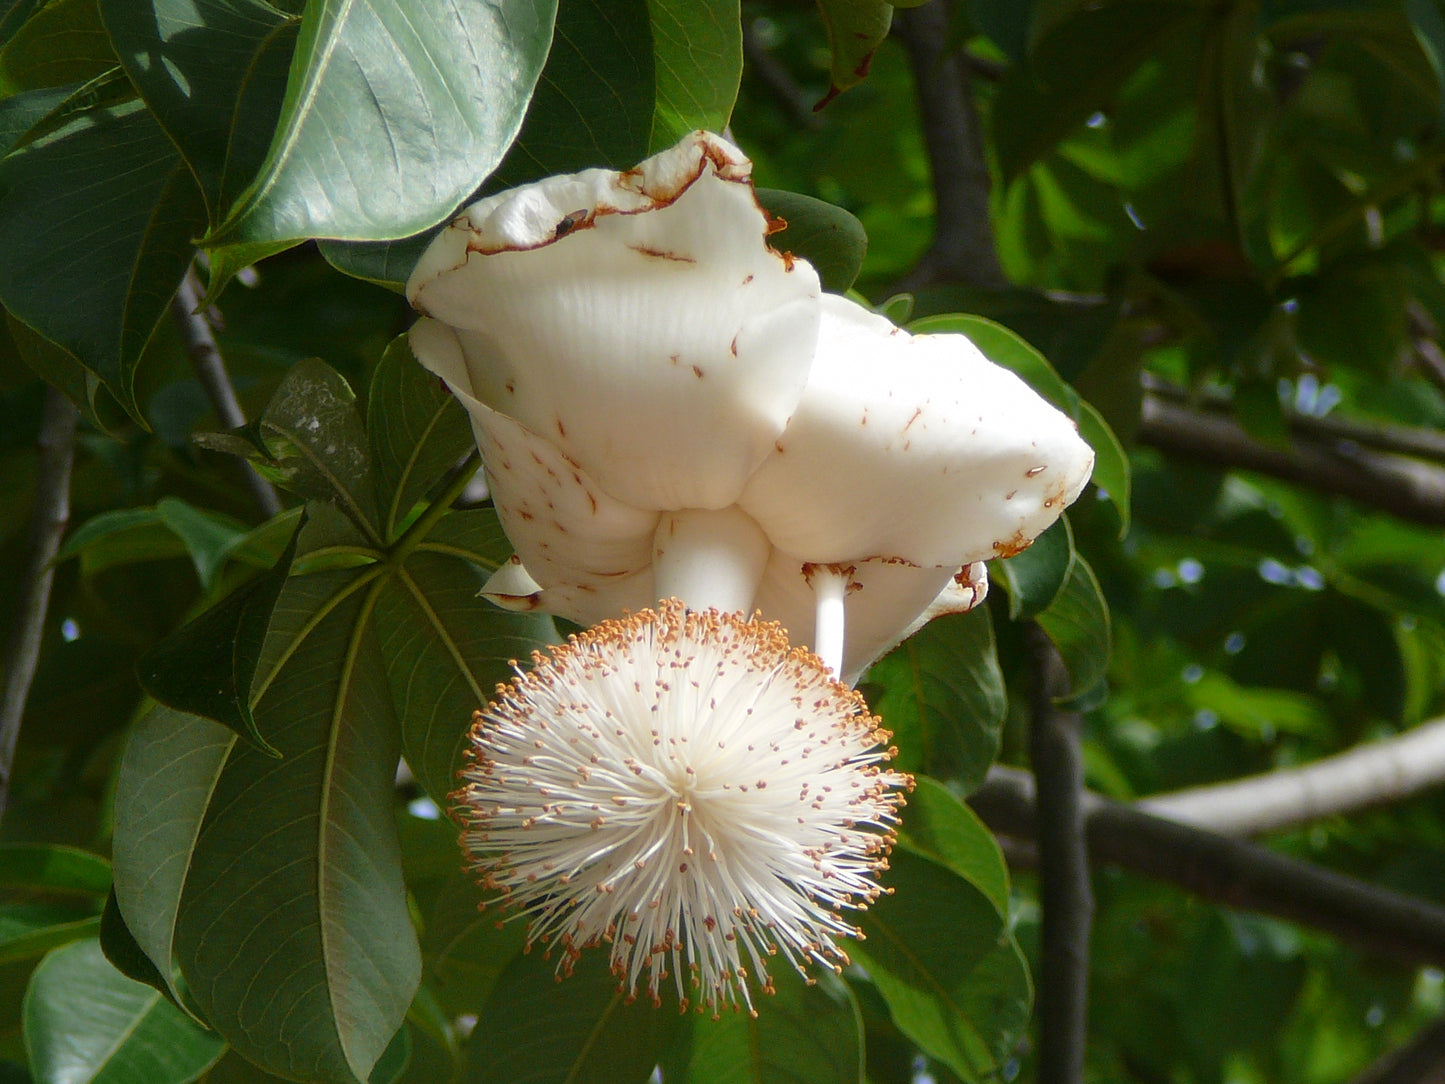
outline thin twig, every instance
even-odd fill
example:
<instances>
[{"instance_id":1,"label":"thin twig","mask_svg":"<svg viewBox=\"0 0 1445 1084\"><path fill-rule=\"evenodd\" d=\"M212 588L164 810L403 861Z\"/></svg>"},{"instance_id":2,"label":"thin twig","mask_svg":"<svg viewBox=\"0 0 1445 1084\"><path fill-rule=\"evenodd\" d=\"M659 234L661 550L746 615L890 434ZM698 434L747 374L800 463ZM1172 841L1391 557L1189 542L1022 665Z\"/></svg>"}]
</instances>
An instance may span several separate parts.
<instances>
[{"instance_id":1,"label":"thin twig","mask_svg":"<svg viewBox=\"0 0 1445 1084\"><path fill-rule=\"evenodd\" d=\"M220 352L208 316L199 310L201 293L194 268L188 270L171 304L172 314L198 378L223 426L232 430L244 426L246 421ZM237 459L243 480L261 514L268 519L278 514L283 508L275 489L245 460Z\"/></svg>"},{"instance_id":2,"label":"thin twig","mask_svg":"<svg viewBox=\"0 0 1445 1084\"><path fill-rule=\"evenodd\" d=\"M1412 966L1445 964L1445 908L1252 845L1153 816L1086 791L1083 801L1090 857L1094 862L1128 869L1181 887L1201 897L1236 908L1270 915L1331 933L1342 940ZM1028 840L1035 836L1035 781L1028 772L996 766L970 803L994 831Z\"/></svg>"},{"instance_id":3,"label":"thin twig","mask_svg":"<svg viewBox=\"0 0 1445 1084\"><path fill-rule=\"evenodd\" d=\"M1008 285L996 252L988 209L990 181L971 90L969 68L951 48L950 5L940 1L896 11L893 29L906 48L912 68L935 197L935 230L932 245L913 272L897 284L896 290L914 290L937 282L955 282L999 291Z\"/></svg>"},{"instance_id":4,"label":"thin twig","mask_svg":"<svg viewBox=\"0 0 1445 1084\"><path fill-rule=\"evenodd\" d=\"M1428 721L1395 737L1365 745L1298 767L1282 769L1222 784L1197 787L1150 797L1135 803L1135 807L1151 814L1229 836L1246 836L1293 827L1407 798L1424 790L1445 783L1445 718Z\"/></svg>"},{"instance_id":5,"label":"thin twig","mask_svg":"<svg viewBox=\"0 0 1445 1084\"><path fill-rule=\"evenodd\" d=\"M1031 623L1024 630L1030 670L1030 757L1039 783L1035 823L1038 846L1042 921L1039 990L1040 1047L1037 1077L1040 1084L1081 1084L1087 1040L1087 1005L1090 929L1094 912L1082 800L1084 784L1080 715L1057 708L1055 700L1068 694L1068 676L1057 649L1039 626Z\"/></svg>"},{"instance_id":6,"label":"thin twig","mask_svg":"<svg viewBox=\"0 0 1445 1084\"><path fill-rule=\"evenodd\" d=\"M1227 468L1251 470L1299 484L1309 489L1346 496L1366 506L1384 510L1406 520L1427 525L1445 525L1445 471L1411 460L1303 438L1282 449L1256 440L1231 418L1190 410L1153 394L1145 397L1136 439L1162 451Z\"/></svg>"},{"instance_id":7,"label":"thin twig","mask_svg":"<svg viewBox=\"0 0 1445 1084\"><path fill-rule=\"evenodd\" d=\"M1353 1080L1350 1084L1445 1084L1445 1020L1440 1020L1423 1028L1409 1043L1381 1059Z\"/></svg>"},{"instance_id":8,"label":"thin twig","mask_svg":"<svg viewBox=\"0 0 1445 1084\"><path fill-rule=\"evenodd\" d=\"M69 520L69 496L75 432L78 414L76 407L56 388L47 386L38 443L39 467L35 500L30 524L28 557L20 581L4 666L5 683L0 702L0 817L4 812L8 799L16 746L28 696L37 666L54 573L53 563Z\"/></svg>"}]
</instances>

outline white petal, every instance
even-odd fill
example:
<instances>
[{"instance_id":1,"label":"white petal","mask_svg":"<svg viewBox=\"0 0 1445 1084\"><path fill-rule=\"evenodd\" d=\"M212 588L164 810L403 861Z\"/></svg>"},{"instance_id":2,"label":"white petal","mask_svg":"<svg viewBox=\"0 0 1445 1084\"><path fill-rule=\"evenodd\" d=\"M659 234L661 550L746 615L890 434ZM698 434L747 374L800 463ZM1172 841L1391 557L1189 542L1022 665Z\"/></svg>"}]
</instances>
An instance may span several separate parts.
<instances>
[{"instance_id":1,"label":"white petal","mask_svg":"<svg viewBox=\"0 0 1445 1084\"><path fill-rule=\"evenodd\" d=\"M971 608L972 602L981 601L986 591L986 577L977 565L983 588L974 590L971 605L962 605L967 594L953 579L957 569L921 568L893 561L871 560L854 563L851 578L854 585L845 598L845 637L842 681L852 685L870 664L922 625L927 618L950 610L929 611L941 601L953 608ZM814 643L815 597L805 572L805 561L775 549L759 586L756 605L766 619L780 621L794 643L810 646Z\"/></svg>"},{"instance_id":2,"label":"white petal","mask_svg":"<svg viewBox=\"0 0 1445 1084\"><path fill-rule=\"evenodd\" d=\"M459 216L424 255L408 284L408 296L419 310L455 328L474 396L555 443L612 495L636 507L649 509L720 508L733 503L786 424L802 392L817 336L820 288L813 268L772 251L764 242L769 224L750 187L750 162L720 137L700 132L624 174L598 170L546 180L483 200Z\"/></svg>"},{"instance_id":3,"label":"white petal","mask_svg":"<svg viewBox=\"0 0 1445 1084\"><path fill-rule=\"evenodd\" d=\"M542 589L565 584L602 586L649 569L659 514L630 507L605 493L576 462L516 421L486 406L474 397L451 329L435 321L423 319L413 327L409 339L414 354L425 366L443 379L468 411L482 456L490 492L503 528L529 574Z\"/></svg>"},{"instance_id":4,"label":"white petal","mask_svg":"<svg viewBox=\"0 0 1445 1084\"><path fill-rule=\"evenodd\" d=\"M953 569L970 562L1018 552L1057 518L1087 482L1094 456L1072 421L1045 401L1013 373L990 362L962 335L910 335L846 299L828 296L817 356L796 414L772 453L749 482L739 504L761 525L777 548L828 564L880 556Z\"/></svg>"},{"instance_id":5,"label":"white petal","mask_svg":"<svg viewBox=\"0 0 1445 1084\"><path fill-rule=\"evenodd\" d=\"M513 554L487 581L479 594L501 608L517 612L530 612L540 608L542 589L528 573L519 556Z\"/></svg>"}]
</instances>

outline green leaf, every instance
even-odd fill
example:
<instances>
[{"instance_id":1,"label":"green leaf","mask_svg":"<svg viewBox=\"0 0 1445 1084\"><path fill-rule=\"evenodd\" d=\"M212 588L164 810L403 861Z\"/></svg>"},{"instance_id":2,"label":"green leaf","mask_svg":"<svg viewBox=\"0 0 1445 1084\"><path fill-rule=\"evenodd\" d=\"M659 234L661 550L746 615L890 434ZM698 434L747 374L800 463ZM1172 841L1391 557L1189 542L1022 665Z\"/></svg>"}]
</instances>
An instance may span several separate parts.
<instances>
[{"instance_id":1,"label":"green leaf","mask_svg":"<svg viewBox=\"0 0 1445 1084\"><path fill-rule=\"evenodd\" d=\"M198 578L203 588L209 592L214 583L216 575L231 553L246 536L246 527L225 517L199 509L176 497L164 497L157 504L155 510L159 521L182 541L196 568Z\"/></svg>"},{"instance_id":2,"label":"green leaf","mask_svg":"<svg viewBox=\"0 0 1445 1084\"><path fill-rule=\"evenodd\" d=\"M663 1061L663 1080L696 1084L860 1084L863 1078L862 1029L858 1009L847 986L828 972L807 983L790 967L780 966L771 971L777 993L757 1000L758 1015L726 1013L719 1020L697 1014Z\"/></svg>"},{"instance_id":3,"label":"green leaf","mask_svg":"<svg viewBox=\"0 0 1445 1084\"><path fill-rule=\"evenodd\" d=\"M391 540L412 509L475 444L467 413L437 378L423 368L412 356L405 334L390 343L373 373L369 387L367 425L383 536Z\"/></svg>"},{"instance_id":4,"label":"green leaf","mask_svg":"<svg viewBox=\"0 0 1445 1084\"><path fill-rule=\"evenodd\" d=\"M698 127L719 131L726 126L741 77L741 21L736 0L560 0L551 49L515 143L485 188L493 191L591 167L626 170ZM427 231L417 236L378 244L322 242L322 254L339 270L400 292L415 263L436 231Z\"/></svg>"},{"instance_id":5,"label":"green leaf","mask_svg":"<svg viewBox=\"0 0 1445 1084\"><path fill-rule=\"evenodd\" d=\"M238 115L237 104L243 93L257 94L256 79L273 83L268 90L278 109L285 82L285 67L267 66L264 50L295 21L261 0L158 0L154 3L136 3L131 0L99 0L104 22L126 71L162 128L167 132L190 167L216 221L222 194L222 180L233 154L233 137L256 139L251 130L259 127L265 140L274 127L274 114L266 124L252 124L257 118ZM246 164L253 171L262 160L258 157Z\"/></svg>"},{"instance_id":6,"label":"green leaf","mask_svg":"<svg viewBox=\"0 0 1445 1084\"><path fill-rule=\"evenodd\" d=\"M0 98L20 91L85 82L115 67L118 61L101 21L95 0L56 0L40 7L0 48Z\"/></svg>"},{"instance_id":7,"label":"green leaf","mask_svg":"<svg viewBox=\"0 0 1445 1084\"><path fill-rule=\"evenodd\" d=\"M478 905L485 893L475 882L475 876L458 870L439 892L437 902L428 918L423 939L423 950L438 1000L449 1015L478 1014L491 996L504 970L522 952L526 934L526 922L519 918L506 922L507 913L498 902L480 911Z\"/></svg>"},{"instance_id":8,"label":"green leaf","mask_svg":"<svg viewBox=\"0 0 1445 1084\"><path fill-rule=\"evenodd\" d=\"M99 916L74 917L70 912L53 913L48 909L41 910L31 907L9 906L0 911L0 965L38 958L57 948L85 938L93 937L100 931L101 921Z\"/></svg>"},{"instance_id":9,"label":"green leaf","mask_svg":"<svg viewBox=\"0 0 1445 1084\"><path fill-rule=\"evenodd\" d=\"M191 238L203 228L205 216L198 189L168 138L141 104L135 103L90 112L0 161L0 250L8 254L0 264L0 300L13 316L72 355L99 378L133 417L145 424L133 395L134 370L194 253Z\"/></svg>"},{"instance_id":10,"label":"green leaf","mask_svg":"<svg viewBox=\"0 0 1445 1084\"><path fill-rule=\"evenodd\" d=\"M769 236L769 244L777 250L790 252L809 261L818 272L825 291L842 294L851 287L861 268L867 249L867 237L862 225L852 214L841 208L805 195L773 189L758 189L757 200L773 216L786 221L787 227Z\"/></svg>"},{"instance_id":11,"label":"green leaf","mask_svg":"<svg viewBox=\"0 0 1445 1084\"><path fill-rule=\"evenodd\" d=\"M1106 675L1111 643L1111 625L1108 607L1092 569L1082 555L1075 550L1064 585L1049 607L1037 616L1037 622L1055 643L1066 666L1070 679L1069 703L1079 705L1088 702L1089 695L1102 685Z\"/></svg>"},{"instance_id":12,"label":"green leaf","mask_svg":"<svg viewBox=\"0 0 1445 1084\"><path fill-rule=\"evenodd\" d=\"M384 240L408 236L442 221L495 168L516 134L550 45L555 6L546 0L503 0L501 5L403 8L335 0L308 0L279 119L265 163L206 243L210 248L265 246L320 236L353 240Z\"/></svg>"},{"instance_id":13,"label":"green leaf","mask_svg":"<svg viewBox=\"0 0 1445 1084\"><path fill-rule=\"evenodd\" d=\"M937 618L872 666L867 675L868 684L882 687L882 694L870 697L873 708L882 717L900 751L896 763L902 770L923 770L947 778L957 778L966 791L977 788L997 754L1007 699L995 649L992 622L986 606L966 613Z\"/></svg>"},{"instance_id":14,"label":"green leaf","mask_svg":"<svg viewBox=\"0 0 1445 1084\"><path fill-rule=\"evenodd\" d=\"M279 1075L340 1082L366 1078L401 1025L419 980L420 960L406 901L392 808L395 770L400 749L373 619L378 576L372 569L344 569L291 578L284 587L258 667L256 721L284 756L274 760L247 746L235 745L217 779L186 877L173 943L190 991L204 1015L239 1052ZM257 930L278 931L280 941L264 947L255 943Z\"/></svg>"},{"instance_id":15,"label":"green leaf","mask_svg":"<svg viewBox=\"0 0 1445 1084\"><path fill-rule=\"evenodd\" d=\"M259 728L252 711L251 694L259 654L274 609L283 590L301 532L298 527L287 550L273 569L245 584L150 649L136 666L143 687L164 705L222 722L269 755L278 755Z\"/></svg>"},{"instance_id":16,"label":"green leaf","mask_svg":"<svg viewBox=\"0 0 1445 1084\"><path fill-rule=\"evenodd\" d=\"M226 1050L223 1041L203 1031L153 989L124 976L105 959L98 941L90 938L49 954L32 975L24 1005L24 1041L36 1084L81 1084L144 1080L156 1084L185 1084L201 1075Z\"/></svg>"},{"instance_id":17,"label":"green leaf","mask_svg":"<svg viewBox=\"0 0 1445 1084\"><path fill-rule=\"evenodd\" d=\"M382 545L366 431L352 388L340 374L317 358L300 360L287 373L260 418L235 434L198 434L194 440L203 447L250 457L259 470L275 482L311 499L336 505L374 547Z\"/></svg>"},{"instance_id":18,"label":"green leaf","mask_svg":"<svg viewBox=\"0 0 1445 1084\"><path fill-rule=\"evenodd\" d=\"M996 838L972 810L937 781L926 776L917 776L905 810L900 838L904 846L945 866L971 883L992 902L1000 915L1007 915L1009 908L1009 888L1008 871Z\"/></svg>"},{"instance_id":19,"label":"green leaf","mask_svg":"<svg viewBox=\"0 0 1445 1084\"><path fill-rule=\"evenodd\" d=\"M120 911L116 895L113 889L107 896L100 922L99 941L106 959L126 977L149 986L176 1000L170 988L170 979L159 970L137 941Z\"/></svg>"},{"instance_id":20,"label":"green leaf","mask_svg":"<svg viewBox=\"0 0 1445 1084\"><path fill-rule=\"evenodd\" d=\"M111 879L111 866L103 857L74 847L43 843L0 843L0 885L8 890L93 897L102 897L108 892Z\"/></svg>"},{"instance_id":21,"label":"green leaf","mask_svg":"<svg viewBox=\"0 0 1445 1084\"><path fill-rule=\"evenodd\" d=\"M830 49L830 87L823 99L814 106L815 111L828 103L840 93L858 84L866 77L875 51L888 34L893 19L893 5L879 0L818 0L818 6L826 24Z\"/></svg>"},{"instance_id":22,"label":"green leaf","mask_svg":"<svg viewBox=\"0 0 1445 1084\"><path fill-rule=\"evenodd\" d=\"M720 132L727 126L739 88L743 63L740 0L648 0L656 94L648 152L655 153L675 145L685 134L700 128Z\"/></svg>"},{"instance_id":23,"label":"green leaf","mask_svg":"<svg viewBox=\"0 0 1445 1084\"><path fill-rule=\"evenodd\" d=\"M403 751L425 791L444 807L453 790L473 712L488 703L498 683L512 678L511 662L559 639L548 616L505 613L477 597L485 577L471 563L432 551L413 554L380 592L377 605L378 634L402 729ZM503 560L510 553L490 508L445 517L449 536L474 549L490 544L493 558ZM476 529L471 540L459 539L462 516L472 519Z\"/></svg>"},{"instance_id":24,"label":"green leaf","mask_svg":"<svg viewBox=\"0 0 1445 1084\"><path fill-rule=\"evenodd\" d=\"M914 322L908 329L914 333L963 333L992 361L1017 373L1037 392L1076 421L1081 435L1095 451L1096 460L1092 477L1095 484L1105 491L1119 513L1121 538L1127 533L1130 519L1131 470L1127 455L1112 430L1099 413L1065 382L1041 354L1009 328L982 317L958 314L928 317Z\"/></svg>"},{"instance_id":25,"label":"green leaf","mask_svg":"<svg viewBox=\"0 0 1445 1084\"><path fill-rule=\"evenodd\" d=\"M17 93L0 100L0 156L7 154L38 124L48 116L67 99L75 88L71 85L56 87L46 87Z\"/></svg>"},{"instance_id":26,"label":"green leaf","mask_svg":"<svg viewBox=\"0 0 1445 1084\"><path fill-rule=\"evenodd\" d=\"M134 729L124 751L117 776L113 849L115 864L115 894L122 917L136 943L170 987L172 996L179 997L175 984L174 940L182 894L203 819L224 764L237 740L234 732L208 719L158 706L141 719Z\"/></svg>"},{"instance_id":27,"label":"green leaf","mask_svg":"<svg viewBox=\"0 0 1445 1084\"><path fill-rule=\"evenodd\" d=\"M516 959L507 967L493 996L478 1017L473 1033L487 1041L469 1043L467 1079L507 1081L511 1084L567 1084L586 1080L589 1084L645 1084L678 1029L680 1019L676 1006L655 1008L641 992L633 1004L609 970L607 946L584 951L571 976L556 980L556 958L547 959L540 949Z\"/></svg>"},{"instance_id":28,"label":"green leaf","mask_svg":"<svg viewBox=\"0 0 1445 1084\"><path fill-rule=\"evenodd\" d=\"M1067 578L1074 550L1072 535L1067 516L1063 516L1052 526L1035 539L1030 547L1008 559L991 562L991 568L996 578L1005 586L1009 596L1009 617L1014 620L1027 620L1049 606L1062 588Z\"/></svg>"},{"instance_id":29,"label":"green leaf","mask_svg":"<svg viewBox=\"0 0 1445 1084\"><path fill-rule=\"evenodd\" d=\"M867 938L848 947L888 1004L895 1024L924 1050L970 1082L985 1079L997 1066L990 1050L996 1037L996 1020L980 1014L971 976L980 964L1007 943L1003 917L984 893L945 867L907 850L895 850L884 882L892 891L860 916L859 923Z\"/></svg>"}]
</instances>

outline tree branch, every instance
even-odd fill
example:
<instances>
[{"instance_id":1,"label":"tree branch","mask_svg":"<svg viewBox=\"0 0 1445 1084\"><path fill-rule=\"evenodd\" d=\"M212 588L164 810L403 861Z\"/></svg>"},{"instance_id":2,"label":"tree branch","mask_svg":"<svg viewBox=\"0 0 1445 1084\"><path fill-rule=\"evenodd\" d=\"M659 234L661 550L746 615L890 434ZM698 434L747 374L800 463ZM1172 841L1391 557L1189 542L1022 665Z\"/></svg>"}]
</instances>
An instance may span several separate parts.
<instances>
[{"instance_id":1,"label":"tree branch","mask_svg":"<svg viewBox=\"0 0 1445 1084\"><path fill-rule=\"evenodd\" d=\"M997 257L989 212L990 180L971 91L969 68L949 46L951 5L940 1L896 11L893 29L906 48L914 76L924 138L930 163L935 201L935 229L932 245L912 273L897 285L897 290L913 290L937 282L956 282L998 291L1009 285Z\"/></svg>"},{"instance_id":2,"label":"tree branch","mask_svg":"<svg viewBox=\"0 0 1445 1084\"><path fill-rule=\"evenodd\" d=\"M1089 852L1094 862L1116 866L1180 886L1201 897L1235 908L1267 914L1331 933L1342 940L1412 966L1445 964L1445 908L1272 852L1267 849L1153 816L1087 791L1083 798ZM1027 840L1035 838L1035 781L1028 772L996 766L970 803L994 831Z\"/></svg>"},{"instance_id":3,"label":"tree branch","mask_svg":"<svg viewBox=\"0 0 1445 1084\"><path fill-rule=\"evenodd\" d=\"M39 465L35 501L30 524L28 559L21 575L4 666L5 685L0 701L0 817L4 812L8 800L15 750L29 692L36 671L54 575L53 561L69 521L69 491L78 410L59 390L47 385L38 445Z\"/></svg>"},{"instance_id":4,"label":"tree branch","mask_svg":"<svg viewBox=\"0 0 1445 1084\"><path fill-rule=\"evenodd\" d=\"M181 335L195 372L222 424L229 429L239 428L247 423L228 374L208 317L198 309L201 303L199 283L193 268L188 270L171 304L172 316ZM244 483L259 511L269 520L283 509L275 489L245 459L237 459Z\"/></svg>"},{"instance_id":5,"label":"tree branch","mask_svg":"<svg viewBox=\"0 0 1445 1084\"><path fill-rule=\"evenodd\" d=\"M1193 411L1155 395L1145 395L1137 437L1139 442L1164 452L1204 461L1224 468L1252 470L1317 490L1346 496L1364 505L1386 511L1403 519L1427 525L1445 525L1445 472L1418 462L1340 445L1327 445L1309 438L1298 438L1286 449L1255 441L1234 419Z\"/></svg>"},{"instance_id":6,"label":"tree branch","mask_svg":"<svg viewBox=\"0 0 1445 1084\"><path fill-rule=\"evenodd\" d=\"M1320 441L1346 441L1363 447L1400 455L1415 456L1445 463L1445 435L1436 430L1412 427L1373 425L1336 415L1316 416L1285 410L1283 414L1285 423L1297 434ZM1177 404L1188 405L1216 414L1229 414L1233 409L1232 397L1223 391L1199 396L1146 372L1140 376L1146 392Z\"/></svg>"},{"instance_id":7,"label":"tree branch","mask_svg":"<svg viewBox=\"0 0 1445 1084\"><path fill-rule=\"evenodd\" d=\"M1068 695L1068 676L1057 650L1041 627L1029 622L1024 631L1030 671L1030 756L1039 785L1036 813L1042 919L1039 994L1040 1044L1038 1074L1039 1084L1081 1084L1087 1040L1087 1011L1090 929L1094 910L1082 799L1084 789L1080 715L1056 708L1056 698Z\"/></svg>"},{"instance_id":8,"label":"tree branch","mask_svg":"<svg viewBox=\"0 0 1445 1084\"><path fill-rule=\"evenodd\" d=\"M1283 769L1226 783L1193 788L1144 798L1133 807L1148 813L1229 836L1246 836L1282 829L1399 800L1445 782L1445 717L1422 724L1397 736L1363 746L1295 768Z\"/></svg>"},{"instance_id":9,"label":"tree branch","mask_svg":"<svg viewBox=\"0 0 1445 1084\"><path fill-rule=\"evenodd\" d=\"M1353 1080L1352 1084L1445 1084L1445 1020L1440 1020L1423 1028L1409 1043L1381 1059Z\"/></svg>"}]
</instances>

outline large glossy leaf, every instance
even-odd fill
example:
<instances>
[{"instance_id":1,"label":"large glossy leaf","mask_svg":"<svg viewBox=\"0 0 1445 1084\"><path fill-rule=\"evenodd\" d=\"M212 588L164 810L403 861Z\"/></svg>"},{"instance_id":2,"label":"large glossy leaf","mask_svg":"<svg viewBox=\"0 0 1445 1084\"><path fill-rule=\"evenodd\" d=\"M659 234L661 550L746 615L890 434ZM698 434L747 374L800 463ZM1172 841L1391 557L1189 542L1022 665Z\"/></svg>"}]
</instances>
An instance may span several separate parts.
<instances>
[{"instance_id":1,"label":"large glossy leaf","mask_svg":"<svg viewBox=\"0 0 1445 1084\"><path fill-rule=\"evenodd\" d=\"M646 1084L681 1023L676 1004L655 1008L643 993L632 1003L609 970L606 946L584 952L572 975L557 982L555 957L547 959L540 948L512 961L477 1021L473 1035L483 1040L469 1043L468 1065L462 1079L468 1084L507 1080L510 1084Z\"/></svg>"},{"instance_id":2,"label":"large glossy leaf","mask_svg":"<svg viewBox=\"0 0 1445 1084\"><path fill-rule=\"evenodd\" d=\"M727 126L738 91L742 69L742 38L739 0L648 0L655 78L655 100L649 147L653 153L672 146L688 132L700 128L721 132Z\"/></svg>"},{"instance_id":3,"label":"large glossy leaf","mask_svg":"<svg viewBox=\"0 0 1445 1084\"><path fill-rule=\"evenodd\" d=\"M846 985L829 973L820 974L811 985L790 968L781 965L771 971L777 993L757 1000L758 1017L743 1013L729 1013L716 1020L703 1015L695 1016L663 1062L663 1080L671 1084L862 1084L863 1058L861 1023L857 1007Z\"/></svg>"},{"instance_id":4,"label":"large glossy leaf","mask_svg":"<svg viewBox=\"0 0 1445 1084\"><path fill-rule=\"evenodd\" d=\"M1097 411L1065 382L1041 354L1012 330L983 317L964 315L944 315L924 318L909 326L914 333L955 332L964 334L992 361L1014 371L1056 407L1074 419L1082 436L1094 450L1096 459L1092 479L1105 492L1118 511L1121 523L1120 538L1129 530L1131 471L1127 455L1109 425Z\"/></svg>"},{"instance_id":5,"label":"large glossy leaf","mask_svg":"<svg viewBox=\"0 0 1445 1084\"><path fill-rule=\"evenodd\" d=\"M368 394L367 427L372 455L381 530L390 539L415 506L475 444L467 414L445 387L413 358L405 336L400 336L389 345L372 375Z\"/></svg>"},{"instance_id":6,"label":"large glossy leaf","mask_svg":"<svg viewBox=\"0 0 1445 1084\"><path fill-rule=\"evenodd\" d=\"M291 577L273 616L268 648L258 667L257 721L283 757L274 760L247 746L235 746L218 779L190 862L176 928L175 948L190 990L207 1019L243 1054L283 1075L330 1081L366 1079L400 1025L419 980L420 960L405 900L391 804L398 747L396 723L371 620L376 578L364 569Z\"/></svg>"},{"instance_id":7,"label":"large glossy leaf","mask_svg":"<svg viewBox=\"0 0 1445 1084\"><path fill-rule=\"evenodd\" d=\"M504 0L501 4L404 7L339 0L310 0L306 6L278 125L264 165L208 240L210 247L268 245L319 236L357 240L382 240L407 236L441 221L494 169L517 132L550 43L555 6L545 0Z\"/></svg>"},{"instance_id":8,"label":"large glossy leaf","mask_svg":"<svg viewBox=\"0 0 1445 1084\"><path fill-rule=\"evenodd\" d=\"M991 1051L999 1021L981 1013L972 973L1007 942L1004 919L987 895L946 867L903 848L893 853L891 869L884 880L894 893L882 898L859 918L866 938L849 948L884 998L898 1028L967 1081L983 1081L998 1067Z\"/></svg>"},{"instance_id":9,"label":"large glossy leaf","mask_svg":"<svg viewBox=\"0 0 1445 1084\"><path fill-rule=\"evenodd\" d=\"M262 146L272 126L252 123L256 118L237 114L237 101L244 91L253 94L267 90L251 85L257 80L274 82L269 89L278 107L284 86L284 67L270 70L264 61L269 44L284 35L290 19L263 0L158 0L154 3L136 3L131 0L101 0L100 6L107 30L125 69L156 118L181 151L206 196L214 221L221 197L222 179L233 152L233 125L263 128ZM246 164L253 169L261 164L259 158Z\"/></svg>"},{"instance_id":10,"label":"large glossy leaf","mask_svg":"<svg viewBox=\"0 0 1445 1084\"><path fill-rule=\"evenodd\" d=\"M123 406L141 421L133 393L134 368L193 256L192 238L204 228L205 212L198 188L170 141L139 102L91 112L0 160L0 252L0 300L13 316L70 353L100 378Z\"/></svg>"},{"instance_id":11,"label":"large glossy leaf","mask_svg":"<svg viewBox=\"0 0 1445 1084\"><path fill-rule=\"evenodd\" d=\"M117 902L131 934L175 995L174 936L181 898L202 821L221 771L237 738L235 732L211 720L158 706L135 726L122 758L116 788L113 850L116 868L115 887Z\"/></svg>"},{"instance_id":12,"label":"large glossy leaf","mask_svg":"<svg viewBox=\"0 0 1445 1084\"><path fill-rule=\"evenodd\" d=\"M563 0L558 6L552 46L517 140L486 186L490 190L523 184L549 175L596 167L627 169L698 127L719 131L727 124L741 76L741 21L736 0ZM322 250L327 259L344 272L400 290L431 234L388 244L322 243Z\"/></svg>"},{"instance_id":13,"label":"large glossy leaf","mask_svg":"<svg viewBox=\"0 0 1445 1084\"><path fill-rule=\"evenodd\" d=\"M938 618L873 665L865 677L868 685L881 687L881 694L869 697L873 707L882 717L900 751L896 764L906 770L926 770L943 777L959 779L966 790L978 787L998 752L1006 696L995 650L992 622L987 608L980 607L968 613Z\"/></svg>"},{"instance_id":14,"label":"large glossy leaf","mask_svg":"<svg viewBox=\"0 0 1445 1084\"><path fill-rule=\"evenodd\" d=\"M48 955L31 977L24 1008L25 1043L35 1084L128 1084L137 1080L157 1084L182 1084L195 1079L220 1057L226 1046L219 1038L203 1031L155 990L122 975L105 959L98 941L89 938Z\"/></svg>"}]
</instances>

